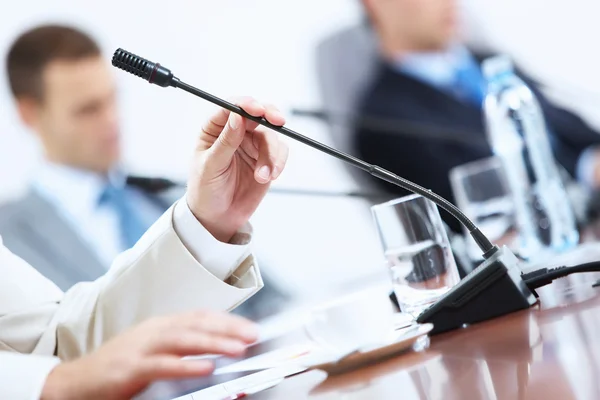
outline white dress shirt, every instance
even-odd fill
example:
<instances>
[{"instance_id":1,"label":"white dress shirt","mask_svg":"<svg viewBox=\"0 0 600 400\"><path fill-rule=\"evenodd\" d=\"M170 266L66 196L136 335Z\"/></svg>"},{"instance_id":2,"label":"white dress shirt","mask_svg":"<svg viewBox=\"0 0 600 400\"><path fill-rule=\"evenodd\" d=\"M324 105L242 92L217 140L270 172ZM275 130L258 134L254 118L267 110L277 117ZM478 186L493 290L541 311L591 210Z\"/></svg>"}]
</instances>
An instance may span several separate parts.
<instances>
[{"instance_id":1,"label":"white dress shirt","mask_svg":"<svg viewBox=\"0 0 600 400\"><path fill-rule=\"evenodd\" d=\"M419 52L404 54L394 62L395 68L400 71L431 86L435 87L441 90L447 90L454 84L456 77L458 71L466 65L471 64L476 62L471 53L464 46L456 44L451 46L446 50L434 52Z\"/></svg>"},{"instance_id":2,"label":"white dress shirt","mask_svg":"<svg viewBox=\"0 0 600 400\"><path fill-rule=\"evenodd\" d=\"M97 255L98 259L108 268L115 257L122 252L126 250L121 243L121 234L117 212L107 204L100 204L99 199L106 185L106 179L95 173L46 161L42 165L33 181L33 188L56 208L61 215ZM135 201L136 209L148 227L158 219L165 210L161 208L140 192L127 188L128 195ZM125 186L125 176L116 170L109 177L112 184L118 187Z\"/></svg>"},{"instance_id":3,"label":"white dress shirt","mask_svg":"<svg viewBox=\"0 0 600 400\"><path fill-rule=\"evenodd\" d=\"M250 253L251 231L250 224L241 230L234 244L220 242L211 235L197 220L192 213L184 197L175 204L172 214L173 229L189 253L210 273L222 281L231 276L233 269L247 258ZM0 392L12 399L21 399L34 400L39 398L48 375L60 361L57 357L30 355L25 355L16 353L2 352L2 347L0 342L0 385L4 382L21 382L17 385L4 385ZM11 293L0 293L0 299L3 295L7 295ZM148 237L141 240L149 240ZM127 257L127 253L121 256ZM30 273L35 273L32 269ZM32 281L36 278L32 276Z\"/></svg>"}]
</instances>

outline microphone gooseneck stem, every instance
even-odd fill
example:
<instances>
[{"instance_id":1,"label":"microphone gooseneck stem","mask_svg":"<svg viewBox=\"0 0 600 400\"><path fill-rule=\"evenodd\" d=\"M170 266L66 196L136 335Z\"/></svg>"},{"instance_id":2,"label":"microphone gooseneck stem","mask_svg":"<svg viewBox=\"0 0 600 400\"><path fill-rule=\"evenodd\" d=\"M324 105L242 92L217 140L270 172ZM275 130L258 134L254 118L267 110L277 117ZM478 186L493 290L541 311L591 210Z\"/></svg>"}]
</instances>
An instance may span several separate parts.
<instances>
[{"instance_id":1,"label":"microphone gooseneck stem","mask_svg":"<svg viewBox=\"0 0 600 400\"><path fill-rule=\"evenodd\" d=\"M264 118L255 117L245 112L242 108L183 82L176 78L174 78L173 86L195 95L232 112L235 113L285 135L293 139L346 162L365 171L370 172L372 165L350 155L341 152L303 135L285 127L272 124Z\"/></svg>"},{"instance_id":2,"label":"microphone gooseneck stem","mask_svg":"<svg viewBox=\"0 0 600 400\"><path fill-rule=\"evenodd\" d=\"M435 193L380 167L371 164L345 153L330 147L292 130L283 126L275 125L263 118L252 116L239 107L218 97L183 82L174 76L172 86L181 89L237 114L271 129L293 139L345 162L364 171L377 178L386 181L427 198L459 220L467 229L486 256L494 252L495 247L489 240L465 214L458 208L444 198Z\"/></svg>"},{"instance_id":3,"label":"microphone gooseneck stem","mask_svg":"<svg viewBox=\"0 0 600 400\"><path fill-rule=\"evenodd\" d=\"M220 98L192 86L175 77L170 70L158 64L121 49L117 49L114 53L112 63L115 67L124 70L161 87L173 87L178 88L255 122L345 162L366 172L375 177L403 188L411 192L419 194L430 200L453 216L463 224L483 252L483 257L487 259L498 251L498 247L493 244L461 210L447 200L433 192L378 166L371 164L345 153L330 147L285 127L275 125L263 118L250 115L241 108Z\"/></svg>"}]
</instances>

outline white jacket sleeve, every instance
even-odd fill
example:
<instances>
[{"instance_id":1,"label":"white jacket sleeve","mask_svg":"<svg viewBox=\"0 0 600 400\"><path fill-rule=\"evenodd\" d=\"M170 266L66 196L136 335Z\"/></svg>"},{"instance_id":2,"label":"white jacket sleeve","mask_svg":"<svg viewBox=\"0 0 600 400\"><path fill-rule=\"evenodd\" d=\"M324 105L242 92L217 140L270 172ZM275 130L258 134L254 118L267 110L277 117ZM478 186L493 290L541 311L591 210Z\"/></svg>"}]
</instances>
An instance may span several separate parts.
<instances>
[{"instance_id":1,"label":"white jacket sleeve","mask_svg":"<svg viewBox=\"0 0 600 400\"><path fill-rule=\"evenodd\" d=\"M225 282L211 273L194 257L207 257L206 263L218 266L209 240L206 253L190 234L199 232L188 228L186 238L178 236L173 223L175 211L183 208L181 200L163 215L146 233L134 247L117 258L106 275L93 282L80 283L64 293L25 262L13 254L0 243L0 350L58 357L63 360L72 359L89 352L125 329L149 317L198 309L231 310L258 291L263 285L260 273L251 255L245 250L228 259L228 263L238 263L234 266L218 265L221 270L233 271ZM13 370L7 363L16 361L0 352L0 398L14 398L5 394L25 390L28 385L12 378L5 370ZM33 370L31 377L46 367L52 358L31 358L24 362ZM190 225L182 216L177 221L178 226ZM182 240L193 245L194 249L188 249ZM39 362L39 370L30 366ZM178 210L183 215L192 215Z\"/></svg>"},{"instance_id":2,"label":"white jacket sleeve","mask_svg":"<svg viewBox=\"0 0 600 400\"><path fill-rule=\"evenodd\" d=\"M61 361L56 357L33 355L27 355L16 353L0 352L0 398L4 399L21 400L39 400L47 375Z\"/></svg>"}]
</instances>

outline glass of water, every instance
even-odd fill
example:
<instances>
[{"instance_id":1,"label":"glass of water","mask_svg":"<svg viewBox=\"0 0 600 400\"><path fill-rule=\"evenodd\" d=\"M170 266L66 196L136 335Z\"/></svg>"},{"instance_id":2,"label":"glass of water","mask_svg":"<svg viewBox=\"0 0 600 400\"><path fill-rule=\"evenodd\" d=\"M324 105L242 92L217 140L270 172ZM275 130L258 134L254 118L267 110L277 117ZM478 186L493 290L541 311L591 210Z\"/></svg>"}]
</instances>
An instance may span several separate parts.
<instances>
[{"instance_id":1,"label":"glass of water","mask_svg":"<svg viewBox=\"0 0 600 400\"><path fill-rule=\"evenodd\" d=\"M371 209L387 264L390 269L394 290L402 312L409 313L415 317L459 282L459 276L456 264L440 214L435 204L419 195L412 195L374 206Z\"/></svg>"},{"instance_id":2,"label":"glass of water","mask_svg":"<svg viewBox=\"0 0 600 400\"><path fill-rule=\"evenodd\" d=\"M450 172L451 185L457 206L471 219L490 240L512 247L516 233L516 226L514 205L501 160L495 157L491 157L452 168ZM475 261L482 259L481 251L465 229L465 235L467 239L469 256Z\"/></svg>"}]
</instances>

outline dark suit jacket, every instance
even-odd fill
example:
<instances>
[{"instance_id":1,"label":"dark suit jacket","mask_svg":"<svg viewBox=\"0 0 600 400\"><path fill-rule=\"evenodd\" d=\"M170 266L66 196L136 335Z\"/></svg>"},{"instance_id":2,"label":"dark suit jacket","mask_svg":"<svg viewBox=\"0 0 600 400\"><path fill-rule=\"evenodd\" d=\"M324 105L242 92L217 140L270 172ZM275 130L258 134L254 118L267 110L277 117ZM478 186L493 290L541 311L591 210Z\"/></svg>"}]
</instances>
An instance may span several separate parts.
<instances>
[{"instance_id":1,"label":"dark suit jacket","mask_svg":"<svg viewBox=\"0 0 600 400\"><path fill-rule=\"evenodd\" d=\"M407 134L412 129L399 122L396 134L363 124L358 127L353 141L356 153L367 161L388 169L433 191L450 200L454 201L449 180L450 168L493 155L485 138L484 122L481 108L461 101L450 95L408 75L396 71L385 63L381 63L375 78L365 91L359 104L358 115L368 119L379 118L391 121L398 120L422 124L434 128L450 129L462 134L468 143L429 139ZM552 104L541 94L532 80L519 73L536 94L541 104L548 126L553 134L552 140L556 158L570 174L574 175L578 158L587 147L600 142L600 135L589 127L581 118ZM383 189L399 195L407 194L403 190L382 181ZM456 221L442 212L445 221L455 230L461 230ZM483 56L476 56L481 61Z\"/></svg>"}]
</instances>

